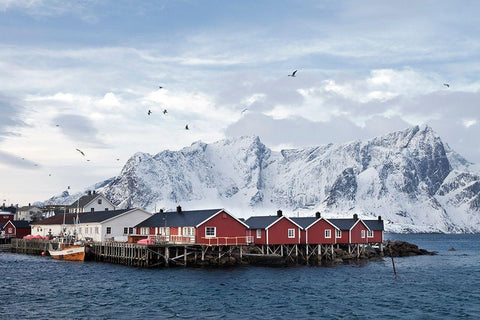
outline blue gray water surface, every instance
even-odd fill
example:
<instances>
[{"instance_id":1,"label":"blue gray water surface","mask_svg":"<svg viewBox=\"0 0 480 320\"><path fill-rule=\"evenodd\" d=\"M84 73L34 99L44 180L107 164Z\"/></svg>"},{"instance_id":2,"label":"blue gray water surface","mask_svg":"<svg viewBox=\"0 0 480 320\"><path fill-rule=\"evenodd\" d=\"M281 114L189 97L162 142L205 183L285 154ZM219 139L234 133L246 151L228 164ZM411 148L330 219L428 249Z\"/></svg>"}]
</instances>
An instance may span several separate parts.
<instances>
[{"instance_id":1,"label":"blue gray water surface","mask_svg":"<svg viewBox=\"0 0 480 320\"><path fill-rule=\"evenodd\" d=\"M422 235L387 235L388 238L408 241L417 244L422 248L440 252L435 256L421 256L395 259L398 279L393 279L392 264L389 258L379 262L370 262L364 265L343 265L332 267L309 267L305 266L280 268L252 267L238 267L225 269L177 268L143 269L96 262L64 262L45 257L5 253L0 253L0 270L2 275L0 319L247 319L345 319L435 319L480 318L480 235L449 235L427 234ZM453 247L457 251L447 251Z\"/></svg>"}]
</instances>

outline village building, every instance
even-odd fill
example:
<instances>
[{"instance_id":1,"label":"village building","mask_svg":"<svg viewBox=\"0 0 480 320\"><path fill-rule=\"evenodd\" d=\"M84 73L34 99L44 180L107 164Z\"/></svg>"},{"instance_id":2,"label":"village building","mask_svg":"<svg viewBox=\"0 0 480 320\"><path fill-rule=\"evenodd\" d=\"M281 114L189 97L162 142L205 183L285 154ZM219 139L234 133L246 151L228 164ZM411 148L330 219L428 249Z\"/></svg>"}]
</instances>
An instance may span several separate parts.
<instances>
[{"instance_id":1,"label":"village building","mask_svg":"<svg viewBox=\"0 0 480 320\"><path fill-rule=\"evenodd\" d=\"M384 222L381 217L379 215L378 219L370 220L361 220L368 226L369 230L367 232L367 239L369 243L381 243L383 242L384 230Z\"/></svg>"},{"instance_id":2,"label":"village building","mask_svg":"<svg viewBox=\"0 0 480 320\"><path fill-rule=\"evenodd\" d=\"M17 209L16 215L16 219L18 220L29 221L33 221L40 220L42 217L42 213L43 213L41 208L36 206L32 206L30 203L28 206L24 206Z\"/></svg>"},{"instance_id":3,"label":"village building","mask_svg":"<svg viewBox=\"0 0 480 320\"><path fill-rule=\"evenodd\" d=\"M303 227L301 238L301 244L337 244L337 237L341 238L340 232L341 230L335 225L328 220L322 217L318 211L315 217L305 217L291 218L298 224Z\"/></svg>"},{"instance_id":4,"label":"village building","mask_svg":"<svg viewBox=\"0 0 480 320\"><path fill-rule=\"evenodd\" d=\"M291 219L283 215L282 211L278 210L276 216L255 216L248 218L245 222L249 227L249 234L253 239L254 244L259 245L276 245L301 244L301 235L302 227Z\"/></svg>"},{"instance_id":5,"label":"village building","mask_svg":"<svg viewBox=\"0 0 480 320\"><path fill-rule=\"evenodd\" d=\"M0 226L4 226L9 220L14 220L15 214L13 213L2 211L0 211Z\"/></svg>"},{"instance_id":6,"label":"village building","mask_svg":"<svg viewBox=\"0 0 480 320\"><path fill-rule=\"evenodd\" d=\"M5 238L22 238L25 236L30 234L31 230L29 221L21 220L9 220L8 222L3 225L3 233Z\"/></svg>"},{"instance_id":7,"label":"village building","mask_svg":"<svg viewBox=\"0 0 480 320\"><path fill-rule=\"evenodd\" d=\"M361 244L368 243L367 233L370 229L368 227L365 222L358 218L358 214L354 214L352 218L328 219L329 222L336 226L339 230L336 235L336 244Z\"/></svg>"},{"instance_id":8,"label":"village building","mask_svg":"<svg viewBox=\"0 0 480 320\"><path fill-rule=\"evenodd\" d=\"M79 239L95 241L99 242L104 241L110 241L127 242L129 234L134 233L134 226L152 216L152 214L144 210L136 208L137 209L108 210L91 212L61 214L36 222L32 224L32 235L38 235L45 237L50 235L55 236L68 235L75 236Z\"/></svg>"},{"instance_id":9,"label":"village building","mask_svg":"<svg viewBox=\"0 0 480 320\"><path fill-rule=\"evenodd\" d=\"M242 221L238 219L224 209L216 209L183 211L180 205L176 211L166 212L161 211L148 219L136 225L137 233L138 237L132 236L131 242L144 238L152 238L159 242L181 244L223 245L245 245L251 242L247 234L247 230L248 226Z\"/></svg>"},{"instance_id":10,"label":"village building","mask_svg":"<svg viewBox=\"0 0 480 320\"><path fill-rule=\"evenodd\" d=\"M94 190L95 191L88 191L88 194L81 197L69 206L67 208L68 212L71 213L94 212L99 211L105 211L114 210L115 206L102 194L98 193Z\"/></svg>"}]
</instances>

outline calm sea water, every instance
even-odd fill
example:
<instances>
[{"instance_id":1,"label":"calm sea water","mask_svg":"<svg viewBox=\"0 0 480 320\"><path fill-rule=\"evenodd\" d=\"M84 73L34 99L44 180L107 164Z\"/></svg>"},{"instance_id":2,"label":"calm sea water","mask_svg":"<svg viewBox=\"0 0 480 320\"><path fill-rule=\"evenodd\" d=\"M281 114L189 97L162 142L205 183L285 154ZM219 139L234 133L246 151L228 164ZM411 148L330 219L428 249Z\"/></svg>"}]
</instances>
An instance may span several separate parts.
<instances>
[{"instance_id":1,"label":"calm sea water","mask_svg":"<svg viewBox=\"0 0 480 320\"><path fill-rule=\"evenodd\" d=\"M284 268L242 267L223 269L144 269L92 262L77 263L57 261L47 257L0 253L0 267L2 278L0 289L0 319L247 319L317 319L321 318L342 319L413 319L480 318L480 235L430 235L387 235L387 238L403 240L418 244L423 249L439 251L438 256L427 256L396 258L398 278L394 280L390 258L380 262L371 262L365 265L344 265L332 267L288 267ZM448 251L453 246L457 251Z\"/></svg>"}]
</instances>

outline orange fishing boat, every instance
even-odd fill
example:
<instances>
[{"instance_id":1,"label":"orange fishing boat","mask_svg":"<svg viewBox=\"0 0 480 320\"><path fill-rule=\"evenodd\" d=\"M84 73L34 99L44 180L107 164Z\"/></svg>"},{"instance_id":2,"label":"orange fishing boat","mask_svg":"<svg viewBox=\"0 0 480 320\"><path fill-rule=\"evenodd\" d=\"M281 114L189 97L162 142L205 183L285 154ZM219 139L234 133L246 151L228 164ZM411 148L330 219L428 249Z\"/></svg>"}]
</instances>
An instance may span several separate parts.
<instances>
[{"instance_id":1,"label":"orange fishing boat","mask_svg":"<svg viewBox=\"0 0 480 320\"><path fill-rule=\"evenodd\" d=\"M50 256L54 259L60 260L75 261L85 261L86 247L85 245L65 245L59 244L59 248L55 250L50 248L49 252Z\"/></svg>"}]
</instances>

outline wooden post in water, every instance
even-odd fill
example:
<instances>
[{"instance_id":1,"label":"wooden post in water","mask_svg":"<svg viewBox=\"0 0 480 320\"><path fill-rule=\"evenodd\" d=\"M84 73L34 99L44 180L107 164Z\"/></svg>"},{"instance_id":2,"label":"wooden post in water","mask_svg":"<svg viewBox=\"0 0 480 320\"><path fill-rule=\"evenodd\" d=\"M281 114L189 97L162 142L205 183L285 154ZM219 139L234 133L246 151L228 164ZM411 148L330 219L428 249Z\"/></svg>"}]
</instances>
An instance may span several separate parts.
<instances>
[{"instance_id":1,"label":"wooden post in water","mask_svg":"<svg viewBox=\"0 0 480 320\"><path fill-rule=\"evenodd\" d=\"M391 247L389 247L389 250L392 262L393 270L394 279L398 278L397 277L395 265L393 257L393 252Z\"/></svg>"}]
</instances>

